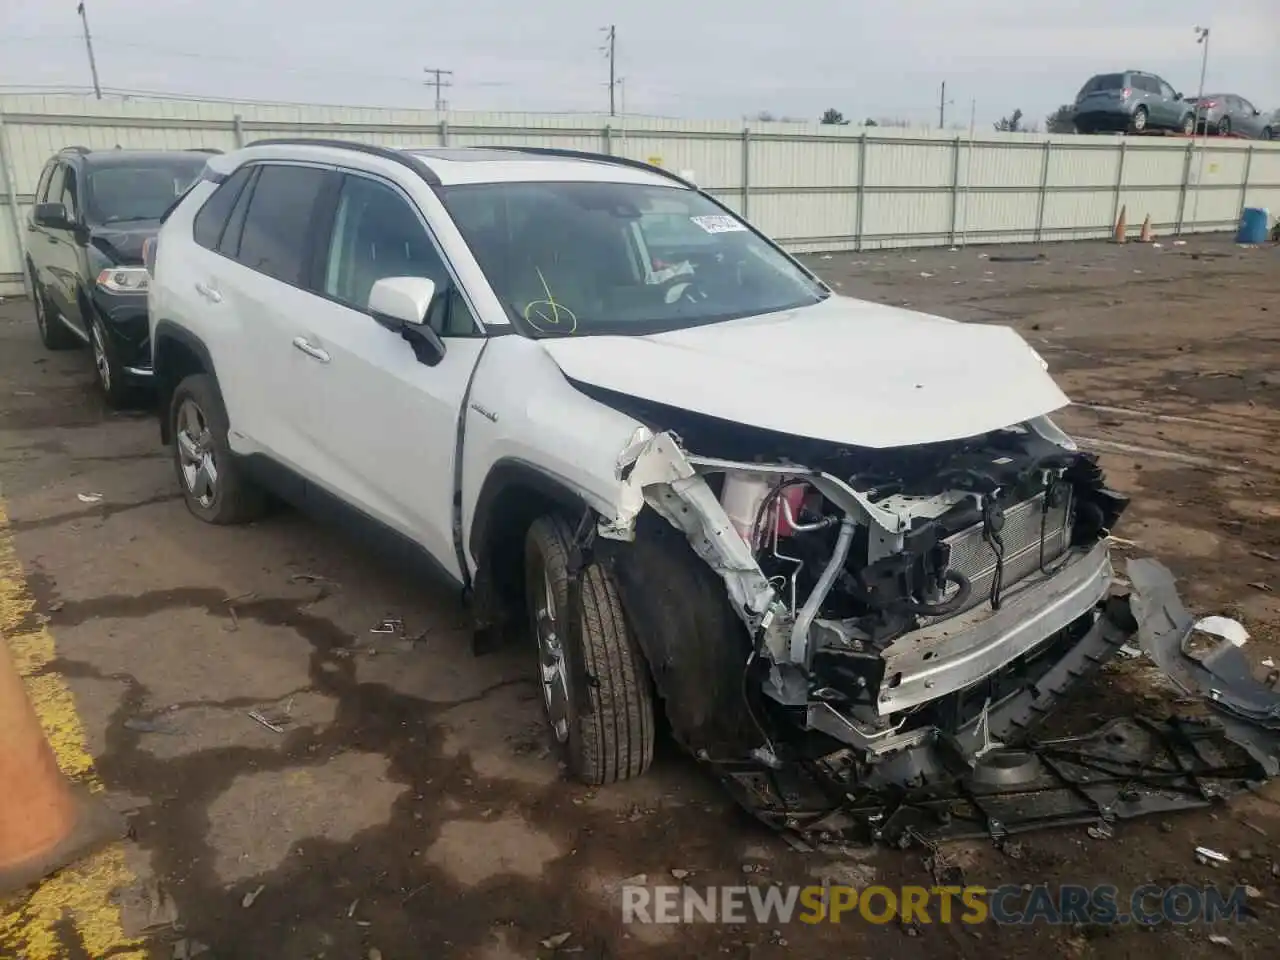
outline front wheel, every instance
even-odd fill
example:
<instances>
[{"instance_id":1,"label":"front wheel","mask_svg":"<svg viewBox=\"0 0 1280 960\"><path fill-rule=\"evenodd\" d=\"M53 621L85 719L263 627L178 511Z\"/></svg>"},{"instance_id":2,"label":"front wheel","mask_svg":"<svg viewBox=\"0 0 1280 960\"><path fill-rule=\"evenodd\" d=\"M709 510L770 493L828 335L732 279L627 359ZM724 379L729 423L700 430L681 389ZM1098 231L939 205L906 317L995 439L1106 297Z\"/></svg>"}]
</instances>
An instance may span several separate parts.
<instances>
[{"instance_id":1,"label":"front wheel","mask_svg":"<svg viewBox=\"0 0 1280 960\"><path fill-rule=\"evenodd\" d=\"M1223 117L1220 121L1217 128L1217 132L1219 136L1228 136L1232 133L1231 123L1228 117Z\"/></svg>"},{"instance_id":2,"label":"front wheel","mask_svg":"<svg viewBox=\"0 0 1280 960\"><path fill-rule=\"evenodd\" d=\"M569 569L572 535L567 524L557 516L542 516L531 525L525 540L525 589L528 614L538 657L538 676L547 720L572 775L586 784L602 785L643 775L652 762L655 733L655 711L652 687L646 664L633 639L611 574L598 563L588 563L581 572L578 608L570 610Z\"/></svg>"},{"instance_id":3,"label":"front wheel","mask_svg":"<svg viewBox=\"0 0 1280 960\"><path fill-rule=\"evenodd\" d=\"M1271 127L1267 127L1262 131L1261 138L1262 140L1269 141L1276 139L1277 137L1276 131Z\"/></svg>"},{"instance_id":4,"label":"front wheel","mask_svg":"<svg viewBox=\"0 0 1280 960\"><path fill-rule=\"evenodd\" d=\"M1183 118L1181 125L1181 132L1186 135L1194 135L1196 127L1196 122L1193 114L1189 114Z\"/></svg>"},{"instance_id":5,"label":"front wheel","mask_svg":"<svg viewBox=\"0 0 1280 960\"><path fill-rule=\"evenodd\" d=\"M90 323L91 347L98 384L109 406L117 409L127 405L133 392L124 380L120 362L113 342L107 334L100 319L95 316Z\"/></svg>"}]
</instances>

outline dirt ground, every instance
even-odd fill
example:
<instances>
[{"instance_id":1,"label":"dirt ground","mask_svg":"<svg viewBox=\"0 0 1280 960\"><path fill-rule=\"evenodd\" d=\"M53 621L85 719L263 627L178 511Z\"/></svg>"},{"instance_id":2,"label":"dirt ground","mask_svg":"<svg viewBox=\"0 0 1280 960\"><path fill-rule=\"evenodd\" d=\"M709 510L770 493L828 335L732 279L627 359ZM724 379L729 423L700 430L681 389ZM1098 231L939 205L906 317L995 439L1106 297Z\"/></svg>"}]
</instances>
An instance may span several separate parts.
<instances>
[{"instance_id":1,"label":"dirt ground","mask_svg":"<svg viewBox=\"0 0 1280 960\"><path fill-rule=\"evenodd\" d=\"M683 870L696 885L812 881L834 865L821 856L794 852L738 811L699 767L666 745L648 777L597 791L566 782L547 744L525 651L473 658L460 605L302 515L286 512L244 529L208 528L188 515L148 412L109 413L95 395L87 354L43 351L26 301L0 304L0 493L36 615L56 639L56 657L43 671L69 687L94 771L130 825L119 878L106 893L128 936L145 937L149 956L230 958L625 957L1011 956L1015 957L1272 956L1280 929L1280 790L1273 786L1221 809L1121 825L1108 840L1074 829L1026 837L1009 855L979 841L946 849L970 883L1250 884L1253 921L1213 928L881 926L623 926L618 884L640 873L656 884ZM815 256L811 264L843 293L970 321L1014 325L1039 350L1075 402L1059 422L1102 453L1113 483L1135 499L1116 534L1135 543L1120 553L1157 556L1172 568L1193 611L1238 616L1253 634L1244 651L1253 659L1280 658L1280 283L1280 247L1245 249L1216 237L1174 246L1048 245L1040 262L1002 262L1038 251L1023 247ZM1097 717L1169 700L1149 665L1129 660L1110 668L1065 710L1063 721L1089 728ZM94 956L73 914L58 926L55 949L23 940L30 899L11 900L0 957ZM920 851L868 850L851 864L863 881L932 884ZM1229 853L1232 862L1217 869L1195 861L1199 844ZM403 620L403 633L371 633L385 617ZM253 709L280 721L278 733L248 716ZM850 368L901 359L849 357Z\"/></svg>"}]
</instances>

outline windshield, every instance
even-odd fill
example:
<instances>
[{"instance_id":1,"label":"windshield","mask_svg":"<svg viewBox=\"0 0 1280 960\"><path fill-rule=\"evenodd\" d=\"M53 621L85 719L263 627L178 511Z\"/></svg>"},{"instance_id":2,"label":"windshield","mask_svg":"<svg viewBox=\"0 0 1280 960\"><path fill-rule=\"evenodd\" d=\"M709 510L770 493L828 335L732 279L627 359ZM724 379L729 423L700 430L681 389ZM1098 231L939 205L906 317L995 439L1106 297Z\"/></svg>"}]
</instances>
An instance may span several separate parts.
<instances>
[{"instance_id":1,"label":"windshield","mask_svg":"<svg viewBox=\"0 0 1280 960\"><path fill-rule=\"evenodd\" d=\"M158 219L174 201L202 171L206 158L202 155L193 155L141 161L136 165L114 164L93 169L88 174L87 184L88 196L87 210L90 222L104 224Z\"/></svg>"},{"instance_id":2,"label":"windshield","mask_svg":"<svg viewBox=\"0 0 1280 960\"><path fill-rule=\"evenodd\" d=\"M693 190L678 187L600 182L509 182L445 186L438 192L515 326L529 336L651 333L816 304L829 292L734 216Z\"/></svg>"}]
</instances>

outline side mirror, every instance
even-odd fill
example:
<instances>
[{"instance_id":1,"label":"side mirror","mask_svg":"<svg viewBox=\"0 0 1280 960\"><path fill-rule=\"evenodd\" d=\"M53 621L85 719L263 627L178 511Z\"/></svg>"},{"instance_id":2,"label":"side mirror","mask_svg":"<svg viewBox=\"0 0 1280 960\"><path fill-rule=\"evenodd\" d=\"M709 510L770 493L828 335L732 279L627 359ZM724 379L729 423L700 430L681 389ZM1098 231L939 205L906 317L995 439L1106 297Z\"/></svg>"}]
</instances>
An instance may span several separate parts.
<instances>
[{"instance_id":1,"label":"side mirror","mask_svg":"<svg viewBox=\"0 0 1280 960\"><path fill-rule=\"evenodd\" d=\"M1253 115L1256 116L1260 116L1261 112L1258 108L1254 108L1253 111Z\"/></svg>"},{"instance_id":2,"label":"side mirror","mask_svg":"<svg viewBox=\"0 0 1280 960\"><path fill-rule=\"evenodd\" d=\"M62 203L48 202L35 205L33 212L33 220L37 225L49 228L62 229L70 229L73 225L69 221L65 207Z\"/></svg>"},{"instance_id":3,"label":"side mirror","mask_svg":"<svg viewBox=\"0 0 1280 960\"><path fill-rule=\"evenodd\" d=\"M1183 94L1180 92L1174 92L1174 99L1177 101L1181 101L1183 98Z\"/></svg>"},{"instance_id":4,"label":"side mirror","mask_svg":"<svg viewBox=\"0 0 1280 960\"><path fill-rule=\"evenodd\" d=\"M419 277L390 277L377 280L371 288L368 301L368 311L375 321L388 329L398 333L411 345L418 360L429 366L437 365L445 356L445 344L427 322L428 312L436 292L435 283L430 279Z\"/></svg>"}]
</instances>

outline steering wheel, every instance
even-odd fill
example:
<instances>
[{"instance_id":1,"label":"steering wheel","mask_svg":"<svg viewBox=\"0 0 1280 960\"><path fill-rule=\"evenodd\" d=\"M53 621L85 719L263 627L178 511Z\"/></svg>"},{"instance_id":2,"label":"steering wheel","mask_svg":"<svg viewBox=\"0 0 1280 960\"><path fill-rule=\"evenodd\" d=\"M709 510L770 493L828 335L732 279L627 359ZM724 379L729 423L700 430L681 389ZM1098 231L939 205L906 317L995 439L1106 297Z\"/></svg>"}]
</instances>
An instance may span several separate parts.
<instances>
[{"instance_id":1,"label":"steering wheel","mask_svg":"<svg viewBox=\"0 0 1280 960\"><path fill-rule=\"evenodd\" d=\"M683 300L692 304L696 304L707 299L707 295L695 278L691 278L688 274L682 274L668 279L659 285L663 292L663 299L666 304L673 305Z\"/></svg>"}]
</instances>

